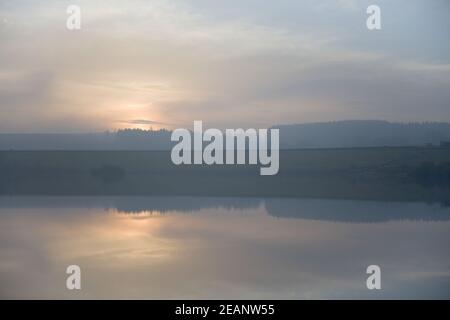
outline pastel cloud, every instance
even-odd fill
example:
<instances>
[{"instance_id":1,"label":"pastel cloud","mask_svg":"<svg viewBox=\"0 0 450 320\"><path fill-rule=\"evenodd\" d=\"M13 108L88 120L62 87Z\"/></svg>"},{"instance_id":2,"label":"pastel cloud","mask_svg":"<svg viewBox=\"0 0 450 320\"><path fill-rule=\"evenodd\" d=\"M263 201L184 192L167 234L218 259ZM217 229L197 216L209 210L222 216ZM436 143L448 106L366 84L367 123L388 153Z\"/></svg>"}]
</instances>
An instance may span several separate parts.
<instances>
[{"instance_id":1,"label":"pastel cloud","mask_svg":"<svg viewBox=\"0 0 450 320\"><path fill-rule=\"evenodd\" d=\"M255 0L214 2L214 6L208 1L111 1L77 1L82 9L82 31L72 32L65 29L66 9L69 2L46 1L39 4L32 1L18 1L2 3L0 61L0 131L97 131L117 128L117 120L149 119L161 125L172 123L189 125L195 118L219 127L234 126L268 126L281 123L363 118L373 118L401 121L450 120L449 96L450 72L449 44L442 40L450 13L445 10L447 3L439 0L431 7L423 0L396 2L378 1L383 9L384 29L376 34L365 30L365 7L370 1L282 1L274 3L262 3ZM414 40L409 41L408 25L414 27L416 22L424 29L416 31ZM417 17L421 11L424 15L418 23Z\"/></svg>"}]
</instances>

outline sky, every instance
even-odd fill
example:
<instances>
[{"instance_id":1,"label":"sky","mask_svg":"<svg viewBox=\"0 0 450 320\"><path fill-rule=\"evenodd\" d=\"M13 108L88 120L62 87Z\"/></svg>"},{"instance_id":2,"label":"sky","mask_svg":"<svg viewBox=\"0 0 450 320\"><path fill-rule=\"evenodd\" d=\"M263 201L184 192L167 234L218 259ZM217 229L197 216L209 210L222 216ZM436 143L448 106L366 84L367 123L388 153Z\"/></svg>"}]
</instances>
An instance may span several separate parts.
<instances>
[{"instance_id":1,"label":"sky","mask_svg":"<svg viewBox=\"0 0 450 320\"><path fill-rule=\"evenodd\" d=\"M229 128L248 127L261 128L282 124L353 119L374 119L405 122L416 121L450 121L450 0L444 0L369 0L281 0L273 1L251 0L118 0L60 1L0 0L0 132L94 132L127 128L191 128L194 120L202 120L205 127ZM372 4L380 5L382 30L370 31L366 28L367 7ZM81 30L66 29L67 7L74 4L81 7Z\"/></svg>"}]
</instances>

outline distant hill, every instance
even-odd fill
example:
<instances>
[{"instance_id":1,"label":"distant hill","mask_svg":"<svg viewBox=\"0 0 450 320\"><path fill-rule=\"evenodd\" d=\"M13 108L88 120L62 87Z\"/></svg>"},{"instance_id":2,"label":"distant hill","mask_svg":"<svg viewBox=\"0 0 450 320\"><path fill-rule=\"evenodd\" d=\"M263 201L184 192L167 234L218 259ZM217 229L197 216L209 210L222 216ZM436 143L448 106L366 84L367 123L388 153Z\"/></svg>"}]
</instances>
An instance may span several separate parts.
<instances>
[{"instance_id":1,"label":"distant hill","mask_svg":"<svg viewBox=\"0 0 450 320\"><path fill-rule=\"evenodd\" d=\"M313 148L377 147L382 146L423 146L429 144L438 145L444 141L450 141L450 124L433 122L425 123L393 123L385 121L363 120L351 120L330 122L283 125L271 127L280 129L280 147L284 149ZM150 131L135 129L128 129L115 132L70 134L0 134L0 150L147 150L170 150L172 144L170 140L171 131L166 130Z\"/></svg>"},{"instance_id":2,"label":"distant hill","mask_svg":"<svg viewBox=\"0 0 450 320\"><path fill-rule=\"evenodd\" d=\"M443 141L450 141L450 123L394 123L385 121L365 120L349 120L344 121L298 124L273 126L280 129L280 147L284 149L307 148L327 148L360 147L397 146L421 146L429 144L438 145Z\"/></svg>"},{"instance_id":3,"label":"distant hill","mask_svg":"<svg viewBox=\"0 0 450 320\"><path fill-rule=\"evenodd\" d=\"M170 141L171 132L166 130L151 131L132 129L127 129L115 132L95 133L63 134L0 134L0 150L86 150L88 151L99 150L169 150L171 146Z\"/></svg>"}]
</instances>

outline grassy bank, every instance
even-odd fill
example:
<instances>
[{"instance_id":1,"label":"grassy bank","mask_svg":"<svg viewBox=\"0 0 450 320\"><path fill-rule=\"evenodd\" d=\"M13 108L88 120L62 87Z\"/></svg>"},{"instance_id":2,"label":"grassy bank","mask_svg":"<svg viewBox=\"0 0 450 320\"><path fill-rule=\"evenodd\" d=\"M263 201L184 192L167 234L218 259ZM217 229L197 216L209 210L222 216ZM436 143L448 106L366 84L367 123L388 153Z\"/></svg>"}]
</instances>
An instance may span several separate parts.
<instances>
[{"instance_id":1,"label":"grassy bank","mask_svg":"<svg viewBox=\"0 0 450 320\"><path fill-rule=\"evenodd\" d=\"M38 194L55 195L172 195L314 197L383 200L397 200L444 201L450 198L450 189L444 178L435 183L436 178L442 176L439 165L450 163L450 149L440 148L357 148L353 149L315 149L280 151L280 172L274 176L259 176L259 166L237 165L208 166L204 165L176 166L172 164L169 152L109 151L6 151L0 152L0 193L4 195Z\"/></svg>"}]
</instances>

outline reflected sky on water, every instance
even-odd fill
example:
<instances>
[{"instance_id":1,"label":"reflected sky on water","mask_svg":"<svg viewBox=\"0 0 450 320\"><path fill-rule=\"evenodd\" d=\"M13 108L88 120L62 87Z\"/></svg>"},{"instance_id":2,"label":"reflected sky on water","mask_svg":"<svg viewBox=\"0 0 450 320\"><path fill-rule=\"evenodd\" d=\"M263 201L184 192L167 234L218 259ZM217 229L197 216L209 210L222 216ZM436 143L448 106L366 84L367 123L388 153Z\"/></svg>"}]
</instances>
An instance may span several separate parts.
<instances>
[{"instance_id":1,"label":"reflected sky on water","mask_svg":"<svg viewBox=\"0 0 450 320\"><path fill-rule=\"evenodd\" d=\"M144 299L279 298L293 299L316 298L450 298L450 255L447 247L450 242L450 208L436 204L313 199L200 198L190 197L1 197L0 205L0 298L140 298ZM67 291L65 268L73 263L82 268L82 291ZM378 264L382 270L382 291L370 291L366 289L366 266Z\"/></svg>"}]
</instances>

